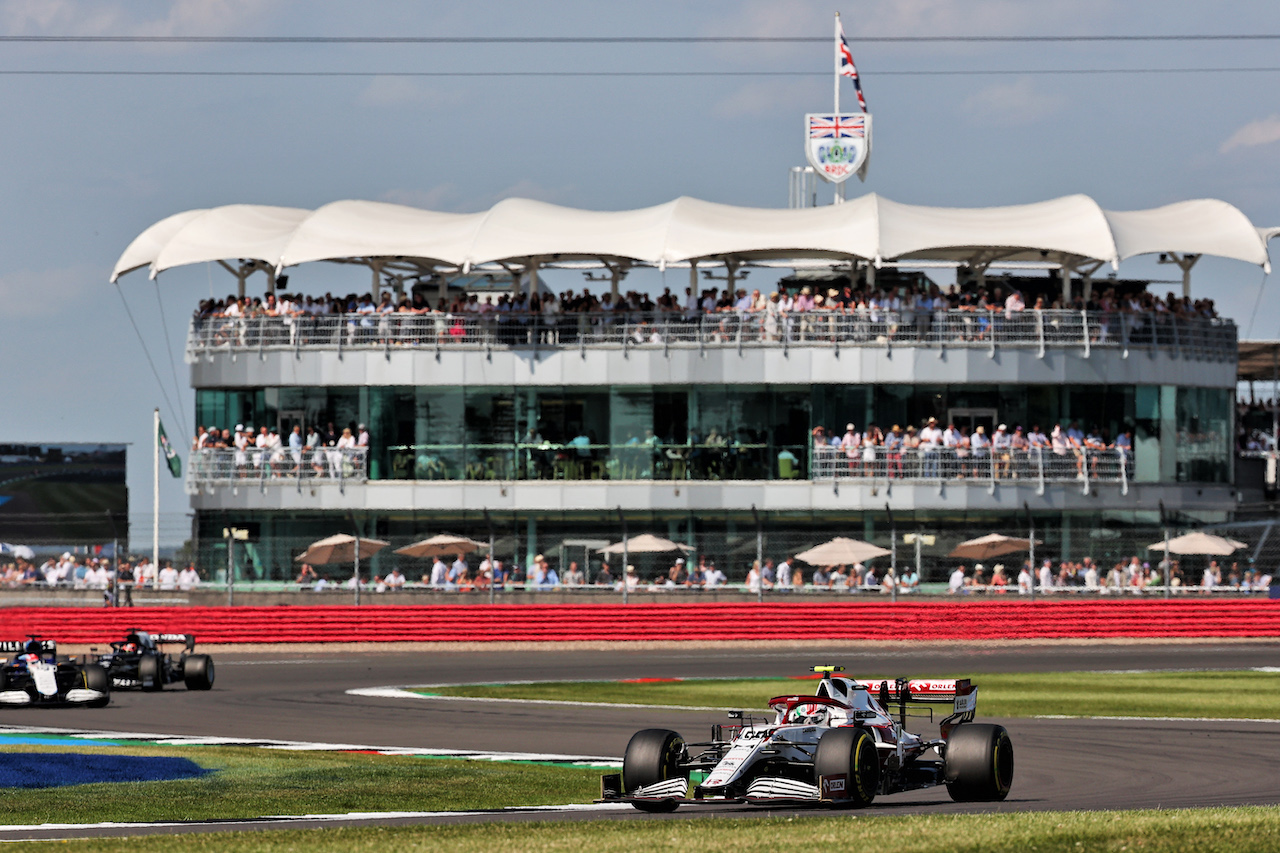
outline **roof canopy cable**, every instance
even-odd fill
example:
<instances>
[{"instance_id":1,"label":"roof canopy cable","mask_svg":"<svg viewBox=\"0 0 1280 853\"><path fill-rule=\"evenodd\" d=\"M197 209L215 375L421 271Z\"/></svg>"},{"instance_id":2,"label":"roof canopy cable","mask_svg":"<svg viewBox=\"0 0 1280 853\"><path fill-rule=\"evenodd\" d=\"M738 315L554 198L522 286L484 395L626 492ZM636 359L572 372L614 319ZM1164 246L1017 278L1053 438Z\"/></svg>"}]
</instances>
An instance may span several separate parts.
<instances>
[{"instance_id":1,"label":"roof canopy cable","mask_svg":"<svg viewBox=\"0 0 1280 853\"><path fill-rule=\"evenodd\" d=\"M127 315L144 352L146 358L159 387L162 398L177 423L183 423L178 416L178 410L173 404L151 356L145 340L128 305L120 285L116 282L116 286Z\"/></svg>"},{"instance_id":2,"label":"roof canopy cable","mask_svg":"<svg viewBox=\"0 0 1280 853\"><path fill-rule=\"evenodd\" d=\"M158 276L153 281L155 285L157 304L161 320L162 329L171 371L176 398L180 400L182 395L173 352L172 339L168 331L166 317L162 302ZM184 410L179 409L177 421L187 435L195 435L186 421Z\"/></svg>"}]
</instances>

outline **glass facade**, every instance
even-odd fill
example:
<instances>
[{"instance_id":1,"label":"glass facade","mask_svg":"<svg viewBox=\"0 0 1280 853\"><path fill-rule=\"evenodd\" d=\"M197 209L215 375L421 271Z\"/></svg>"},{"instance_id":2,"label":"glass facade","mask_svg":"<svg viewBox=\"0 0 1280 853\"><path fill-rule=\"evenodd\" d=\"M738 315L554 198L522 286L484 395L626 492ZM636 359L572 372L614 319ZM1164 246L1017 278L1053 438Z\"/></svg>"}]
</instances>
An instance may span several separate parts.
<instances>
[{"instance_id":1,"label":"glass facade","mask_svg":"<svg viewBox=\"0 0 1280 853\"><path fill-rule=\"evenodd\" d=\"M804 479L809 471L812 430L819 425L838 436L851 421L859 431L874 423L886 432L894 425L920 427L929 417L990 431L999 423L1049 431L1056 424L1099 430L1108 444L1128 430L1134 446L1133 481L1230 483L1233 390L1160 386L917 384L913 385L518 387L290 387L247 390L199 389L196 396L196 422L210 427L277 426L284 434L295 424L343 427L366 423L371 436L370 479Z\"/></svg>"}]
</instances>

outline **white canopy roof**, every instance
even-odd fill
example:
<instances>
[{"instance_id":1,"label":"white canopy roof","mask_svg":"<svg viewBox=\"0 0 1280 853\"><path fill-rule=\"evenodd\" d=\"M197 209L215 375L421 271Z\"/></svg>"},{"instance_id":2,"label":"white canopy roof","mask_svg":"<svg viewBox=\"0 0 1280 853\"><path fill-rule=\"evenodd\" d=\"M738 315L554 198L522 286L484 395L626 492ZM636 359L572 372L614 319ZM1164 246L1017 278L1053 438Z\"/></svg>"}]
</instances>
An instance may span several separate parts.
<instances>
[{"instance_id":1,"label":"white canopy roof","mask_svg":"<svg viewBox=\"0 0 1280 853\"><path fill-rule=\"evenodd\" d=\"M1110 262L1155 252L1216 255L1270 268L1266 243L1280 228L1257 228L1234 206L1218 200L1193 200L1142 211L1105 211L1087 196L1075 195L1027 205L966 209L906 205L871 194L838 205L797 209L764 209L729 206L685 197L654 207L618 212L585 211L526 199L506 199L481 214L454 214L370 201L338 201L314 210L239 204L175 214L151 226L130 244L116 264L111 280L142 266L150 266L152 276L172 267L209 261L237 259L259 261L277 269L318 260L403 259L458 268L485 263L599 259L661 265L703 259L783 259L946 260L978 265L993 261Z\"/></svg>"}]
</instances>

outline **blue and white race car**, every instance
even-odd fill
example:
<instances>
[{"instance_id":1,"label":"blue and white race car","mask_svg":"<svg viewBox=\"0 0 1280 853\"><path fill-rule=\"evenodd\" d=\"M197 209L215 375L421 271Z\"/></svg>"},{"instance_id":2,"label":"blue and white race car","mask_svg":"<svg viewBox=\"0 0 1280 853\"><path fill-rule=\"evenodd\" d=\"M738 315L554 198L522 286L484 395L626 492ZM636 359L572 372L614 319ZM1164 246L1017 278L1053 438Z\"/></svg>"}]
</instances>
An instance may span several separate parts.
<instances>
[{"instance_id":1,"label":"blue and white race car","mask_svg":"<svg viewBox=\"0 0 1280 853\"><path fill-rule=\"evenodd\" d=\"M110 702L110 681L105 669L92 663L77 663L69 658L57 656L56 642L32 637L26 640L0 642L0 652L13 656L0 662L0 705L15 706L45 705L74 705L103 708Z\"/></svg>"},{"instance_id":2,"label":"blue and white race car","mask_svg":"<svg viewBox=\"0 0 1280 853\"><path fill-rule=\"evenodd\" d=\"M968 680L857 680L833 675L843 667L814 667L822 676L814 695L783 695L768 700L773 719L755 719L733 711L734 726L713 725L710 742L687 744L677 732L650 728L634 735L627 746L622 772L602 778L602 801L625 801L646 812L671 811L684 804L735 803L866 807L879 795L945 785L953 801L999 801L1007 797L1013 778L1013 748L1007 731L1000 725L973 723L978 689ZM907 731L907 717L932 716L937 705L950 711L939 723L939 736L932 739Z\"/></svg>"}]
</instances>

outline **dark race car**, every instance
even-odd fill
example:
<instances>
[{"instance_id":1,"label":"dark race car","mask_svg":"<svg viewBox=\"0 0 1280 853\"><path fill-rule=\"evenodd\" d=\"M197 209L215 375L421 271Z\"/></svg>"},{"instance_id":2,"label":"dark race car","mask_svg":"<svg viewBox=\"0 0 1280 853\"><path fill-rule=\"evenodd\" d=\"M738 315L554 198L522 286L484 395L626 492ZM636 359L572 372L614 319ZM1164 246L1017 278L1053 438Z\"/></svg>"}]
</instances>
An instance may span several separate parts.
<instances>
[{"instance_id":1,"label":"dark race car","mask_svg":"<svg viewBox=\"0 0 1280 853\"><path fill-rule=\"evenodd\" d=\"M112 651L98 657L97 663L107 671L113 687L127 689L139 688L146 691L158 691L168 684L182 682L191 690L211 690L215 675L214 663L209 655L194 654L195 636L188 634L154 634L132 628L123 640L111 643ZM186 646L178 657L160 650L161 645L180 644Z\"/></svg>"},{"instance_id":2,"label":"dark race car","mask_svg":"<svg viewBox=\"0 0 1280 853\"><path fill-rule=\"evenodd\" d=\"M0 653L13 655L0 663L0 705L15 706L75 706L104 707L110 702L110 681L105 669L93 663L78 663L67 657L58 658L55 641L32 637L27 640L0 642Z\"/></svg>"}]
</instances>

